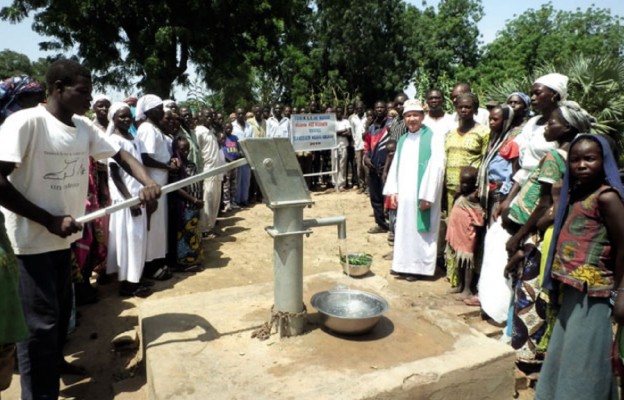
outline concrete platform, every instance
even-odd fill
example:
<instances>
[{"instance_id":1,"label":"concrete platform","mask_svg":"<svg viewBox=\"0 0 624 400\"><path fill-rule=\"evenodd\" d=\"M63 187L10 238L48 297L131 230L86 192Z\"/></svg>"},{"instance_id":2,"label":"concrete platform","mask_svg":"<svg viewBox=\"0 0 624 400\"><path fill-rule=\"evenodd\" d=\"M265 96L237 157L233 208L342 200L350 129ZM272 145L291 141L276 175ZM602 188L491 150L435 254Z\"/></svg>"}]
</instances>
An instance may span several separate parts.
<instances>
[{"instance_id":1,"label":"concrete platform","mask_svg":"<svg viewBox=\"0 0 624 400\"><path fill-rule=\"evenodd\" d=\"M180 399L342 399L411 399L465 399L494 400L511 399L514 391L514 353L507 347L471 328L455 315L435 309L417 309L402 301L399 295L391 291L383 277L372 276L361 279L350 279L338 272L306 276L304 283L304 300L308 309L306 334L280 340L276 335L265 341L251 339L251 332L267 320L273 300L273 285L269 284L223 289L210 292L144 302L139 310L150 400ZM377 293L389 302L390 310L371 333L357 337L338 336L319 328L318 314L309 303L310 297L317 292L333 288L338 284Z\"/></svg>"}]
</instances>

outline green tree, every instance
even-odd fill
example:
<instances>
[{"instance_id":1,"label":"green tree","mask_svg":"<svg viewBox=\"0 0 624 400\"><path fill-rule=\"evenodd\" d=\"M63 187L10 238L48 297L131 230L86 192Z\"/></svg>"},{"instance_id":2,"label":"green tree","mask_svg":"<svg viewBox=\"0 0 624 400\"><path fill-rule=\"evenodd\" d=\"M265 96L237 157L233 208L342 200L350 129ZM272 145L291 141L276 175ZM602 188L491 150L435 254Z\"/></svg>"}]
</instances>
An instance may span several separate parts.
<instances>
[{"instance_id":1,"label":"green tree","mask_svg":"<svg viewBox=\"0 0 624 400\"><path fill-rule=\"evenodd\" d=\"M340 99L345 97L347 93L360 96L367 104L372 104L375 100L392 98L407 85L416 67L415 58L406 44L406 31L409 26L405 18L407 7L402 0L362 0L356 4L346 0L317 0L312 52L310 56L316 68L313 79L315 92L320 94L322 99L329 100L336 97Z\"/></svg>"},{"instance_id":2,"label":"green tree","mask_svg":"<svg viewBox=\"0 0 624 400\"><path fill-rule=\"evenodd\" d=\"M10 50L6 49L0 52L0 79L4 79L21 74L32 75L33 71L32 65L30 59L26 55Z\"/></svg>"},{"instance_id":3,"label":"green tree","mask_svg":"<svg viewBox=\"0 0 624 400\"><path fill-rule=\"evenodd\" d=\"M472 71L478 64L480 59L479 44L479 32L477 24L483 16L483 8L480 0L442 0L438 5L437 13L429 6L423 12L423 18L421 23L427 28L422 32L416 32L416 39L423 41L428 45L421 64L432 82L437 83L441 78L453 81L460 80L472 81L473 75Z\"/></svg>"},{"instance_id":4,"label":"green tree","mask_svg":"<svg viewBox=\"0 0 624 400\"><path fill-rule=\"evenodd\" d=\"M263 104L268 104L277 101L287 104L306 103L308 95L312 90L311 83L314 67L310 60L312 23L315 16L309 0L295 0L292 4L291 12L287 15L280 18L274 17L273 22L278 33L279 46L267 46L267 42L262 38L256 41L256 51L247 54L247 62L252 71L252 85L256 100Z\"/></svg>"},{"instance_id":5,"label":"green tree","mask_svg":"<svg viewBox=\"0 0 624 400\"><path fill-rule=\"evenodd\" d=\"M30 14L34 13L33 29L39 33L55 39L41 44L44 50L70 51L75 48L79 56L92 71L97 82L123 88L131 87L131 79L136 76L140 78L138 85L145 91L168 97L173 82L186 83L189 62L195 62L211 89L220 89L227 84L236 85L229 80L239 81L246 78L245 63L245 54L255 49L254 40L262 35L267 41L267 46L278 45L273 17L287 15L291 10L292 0L240 0L236 2L220 1L207 2L199 0L156 0L147 2L112 0L105 4L94 0L13 0L11 5L0 10L0 18L17 23Z\"/></svg>"},{"instance_id":6,"label":"green tree","mask_svg":"<svg viewBox=\"0 0 624 400\"><path fill-rule=\"evenodd\" d=\"M493 42L485 46L484 53L475 75L483 85L490 85L511 78L531 75L536 68L546 63L560 64L580 53L588 57L599 56L621 57L624 52L624 28L621 17L611 15L610 10L591 7L585 10L567 11L555 10L550 2L536 10L531 9L509 21Z\"/></svg>"},{"instance_id":7,"label":"green tree","mask_svg":"<svg viewBox=\"0 0 624 400\"><path fill-rule=\"evenodd\" d=\"M559 72L569 77L568 92L568 98L577 102L597 119L597 123L592 129L594 133L606 134L615 139L622 150L624 143L624 59L620 57L608 56L592 56L576 55L557 64L553 63L547 63L536 67L532 74L504 81L499 84L489 86L486 91L489 98L504 102L509 93L518 90L528 92L532 84L537 77L550 72Z\"/></svg>"},{"instance_id":8,"label":"green tree","mask_svg":"<svg viewBox=\"0 0 624 400\"><path fill-rule=\"evenodd\" d=\"M26 55L10 50L6 49L0 52L0 79L5 79L9 77L25 74L33 77L41 83L45 84L45 73L48 66L52 59L40 58L36 61L31 61Z\"/></svg>"}]
</instances>

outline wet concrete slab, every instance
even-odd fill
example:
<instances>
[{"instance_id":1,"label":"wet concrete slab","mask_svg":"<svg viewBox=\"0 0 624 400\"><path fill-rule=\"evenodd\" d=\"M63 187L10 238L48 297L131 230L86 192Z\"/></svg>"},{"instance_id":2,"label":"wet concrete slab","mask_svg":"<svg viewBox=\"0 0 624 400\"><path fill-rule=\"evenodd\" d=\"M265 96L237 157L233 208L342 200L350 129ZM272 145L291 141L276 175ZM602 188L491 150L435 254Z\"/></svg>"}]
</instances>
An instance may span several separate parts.
<instances>
[{"instance_id":1,"label":"wet concrete slab","mask_svg":"<svg viewBox=\"0 0 624 400\"><path fill-rule=\"evenodd\" d=\"M275 334L265 341L251 338L252 332L268 320L273 300L273 283L231 288L143 302L140 309L142 340L147 374L149 399L154 400L177 399L451 399L511 399L514 389L514 352L509 348L471 328L453 313L429 308L417 308L401 300L401 296L391 290L384 278L375 275L359 279L351 279L338 272L331 272L304 277L304 299L308 312L304 335L281 339ZM334 288L339 285L375 293L388 300L390 308L372 332L352 337L335 334L320 326L318 313L308 302L314 293Z\"/></svg>"}]
</instances>

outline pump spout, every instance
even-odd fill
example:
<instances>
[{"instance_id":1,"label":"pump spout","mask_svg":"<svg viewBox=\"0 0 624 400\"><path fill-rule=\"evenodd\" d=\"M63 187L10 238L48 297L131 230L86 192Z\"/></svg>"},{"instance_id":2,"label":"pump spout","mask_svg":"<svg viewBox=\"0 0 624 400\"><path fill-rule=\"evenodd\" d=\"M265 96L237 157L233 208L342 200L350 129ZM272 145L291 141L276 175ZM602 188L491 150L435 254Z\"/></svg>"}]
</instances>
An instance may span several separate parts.
<instances>
[{"instance_id":1,"label":"pump spout","mask_svg":"<svg viewBox=\"0 0 624 400\"><path fill-rule=\"evenodd\" d=\"M335 217L330 217L311 219L307 219L303 221L303 228L308 229L314 227L337 225L338 235L338 239L346 239L346 216L333 216Z\"/></svg>"}]
</instances>

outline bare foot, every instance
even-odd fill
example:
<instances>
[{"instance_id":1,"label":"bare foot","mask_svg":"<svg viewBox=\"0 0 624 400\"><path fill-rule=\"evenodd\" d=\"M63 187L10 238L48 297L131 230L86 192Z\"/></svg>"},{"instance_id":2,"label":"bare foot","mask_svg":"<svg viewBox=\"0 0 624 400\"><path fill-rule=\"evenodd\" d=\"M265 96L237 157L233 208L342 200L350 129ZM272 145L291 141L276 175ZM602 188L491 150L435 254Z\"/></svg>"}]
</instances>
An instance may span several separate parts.
<instances>
[{"instance_id":1,"label":"bare foot","mask_svg":"<svg viewBox=\"0 0 624 400\"><path fill-rule=\"evenodd\" d=\"M459 286L454 286L456 287L452 287L446 292L449 294L457 294L462 292L462 288Z\"/></svg>"},{"instance_id":2,"label":"bare foot","mask_svg":"<svg viewBox=\"0 0 624 400\"><path fill-rule=\"evenodd\" d=\"M459 293L458 293L456 297L454 298L458 301L459 301L463 302L464 300L469 298L473 296L473 294L469 291L463 291Z\"/></svg>"}]
</instances>

